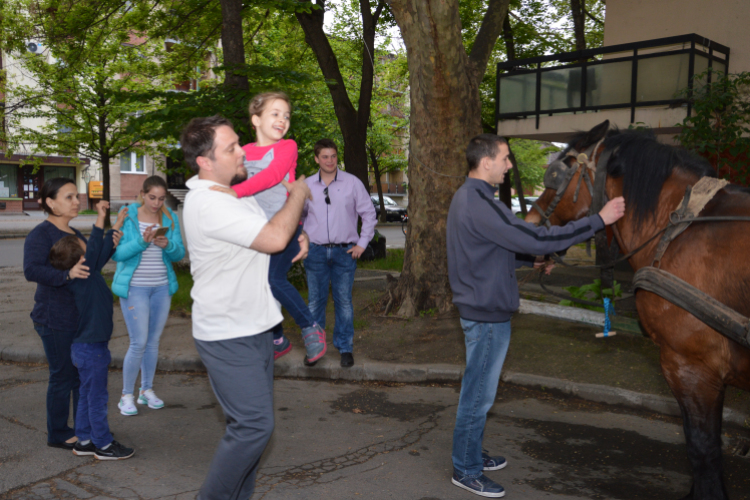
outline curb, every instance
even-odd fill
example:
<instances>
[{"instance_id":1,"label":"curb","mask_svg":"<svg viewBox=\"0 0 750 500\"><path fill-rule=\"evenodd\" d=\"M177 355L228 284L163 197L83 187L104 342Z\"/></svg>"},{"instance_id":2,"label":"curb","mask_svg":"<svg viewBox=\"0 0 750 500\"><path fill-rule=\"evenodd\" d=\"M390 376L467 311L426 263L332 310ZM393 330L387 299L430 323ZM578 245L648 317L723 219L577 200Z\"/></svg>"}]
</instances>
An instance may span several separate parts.
<instances>
[{"instance_id":1,"label":"curb","mask_svg":"<svg viewBox=\"0 0 750 500\"><path fill-rule=\"evenodd\" d=\"M323 359L313 367L305 367L298 358L286 356L275 362L275 377L328 379L333 380L392 382L407 383L454 383L462 381L463 366L443 364L410 365L369 360L360 357L354 367L346 369L340 367L333 357ZM680 410L675 398L638 392L596 384L580 383L548 377L514 372L503 372L500 379L503 383L544 390L553 390L588 401L651 411L670 416L681 417ZM171 359L161 358L158 363L158 369L164 371L206 371L198 356L181 355ZM47 364L46 356L37 350L11 348L0 350L0 360L5 361ZM750 416L725 407L723 411L723 421L741 426L750 425ZM113 356L111 367L122 368L124 356Z\"/></svg>"}]
</instances>

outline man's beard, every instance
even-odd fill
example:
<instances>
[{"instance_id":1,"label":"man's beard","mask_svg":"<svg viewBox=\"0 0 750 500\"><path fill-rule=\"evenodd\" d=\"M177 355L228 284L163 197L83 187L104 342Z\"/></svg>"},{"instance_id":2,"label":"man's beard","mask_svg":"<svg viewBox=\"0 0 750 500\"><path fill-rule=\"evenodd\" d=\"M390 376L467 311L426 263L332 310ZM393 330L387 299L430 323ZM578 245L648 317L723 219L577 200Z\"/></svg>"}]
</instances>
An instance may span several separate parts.
<instances>
[{"instance_id":1,"label":"man's beard","mask_svg":"<svg viewBox=\"0 0 750 500\"><path fill-rule=\"evenodd\" d=\"M233 186L238 184L246 180L248 177L247 171L243 168L241 172L234 176L230 182L230 186Z\"/></svg>"}]
</instances>

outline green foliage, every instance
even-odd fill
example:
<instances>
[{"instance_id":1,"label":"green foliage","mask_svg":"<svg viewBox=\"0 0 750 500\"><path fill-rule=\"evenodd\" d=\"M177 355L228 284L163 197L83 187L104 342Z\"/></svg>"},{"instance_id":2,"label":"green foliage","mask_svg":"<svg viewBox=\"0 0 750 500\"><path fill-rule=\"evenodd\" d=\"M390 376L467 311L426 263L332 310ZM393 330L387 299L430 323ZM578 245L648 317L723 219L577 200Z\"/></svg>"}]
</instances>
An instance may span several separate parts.
<instances>
[{"instance_id":1,"label":"green foliage","mask_svg":"<svg viewBox=\"0 0 750 500\"><path fill-rule=\"evenodd\" d=\"M592 283L585 285L564 287L564 289L570 293L573 298L595 302L602 302L604 297L614 298L622 296L621 285L614 280L614 296L612 288L601 289L601 279L595 279ZM564 306L569 306L602 312L604 312L604 308L591 306L577 303L570 300L563 300L558 303Z\"/></svg>"},{"instance_id":2,"label":"green foliage","mask_svg":"<svg viewBox=\"0 0 750 500\"><path fill-rule=\"evenodd\" d=\"M721 174L736 182L747 184L749 172L747 164L736 161L737 157L750 155L750 72L726 75L710 70L694 77L696 84L691 93L687 88L678 95L690 100L693 114L682 122L679 140L684 147L710 160ZM712 83L707 83L710 72Z\"/></svg>"},{"instance_id":3,"label":"green foliage","mask_svg":"<svg viewBox=\"0 0 750 500\"><path fill-rule=\"evenodd\" d=\"M548 162L549 153L560 151L560 148L545 142L522 139L511 139L510 145L517 162L521 178L522 186L526 189L535 189L543 186L543 178L546 171L544 167Z\"/></svg>"},{"instance_id":4,"label":"green foliage","mask_svg":"<svg viewBox=\"0 0 750 500\"><path fill-rule=\"evenodd\" d=\"M90 3L84 2L67 5L65 10L52 0L40 4L35 0L13 0L4 4L0 17L13 17L14 22L25 27L13 35L21 38L8 41L19 70L13 78L9 78L6 86L7 136L7 155L16 152L69 155L75 158L86 157L103 163L128 150L148 152L151 145L140 142L140 137L132 135L127 127L128 121L137 114L153 108L156 103L152 101L133 102L126 97L130 94L169 87L170 81L161 77L156 60L164 47L163 42L156 40L133 40L136 35L128 25L137 25L141 17L136 12L119 12L112 19L82 33L71 31L81 19L89 19L91 15ZM36 32L44 35L40 38L49 50L40 55L18 48Z\"/></svg>"}]
</instances>

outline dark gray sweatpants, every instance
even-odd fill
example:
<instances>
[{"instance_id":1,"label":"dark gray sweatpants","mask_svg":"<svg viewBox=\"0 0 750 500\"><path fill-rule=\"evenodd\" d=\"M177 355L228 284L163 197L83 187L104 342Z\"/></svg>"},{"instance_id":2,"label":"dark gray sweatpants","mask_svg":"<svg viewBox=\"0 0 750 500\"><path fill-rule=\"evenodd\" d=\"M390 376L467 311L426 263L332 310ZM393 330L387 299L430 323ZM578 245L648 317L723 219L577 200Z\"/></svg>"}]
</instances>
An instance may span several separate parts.
<instances>
[{"instance_id":1,"label":"dark gray sweatpants","mask_svg":"<svg viewBox=\"0 0 750 500\"><path fill-rule=\"evenodd\" d=\"M210 342L195 340L195 345L207 370L213 390L224 412L227 426L225 434L219 444L205 481L198 496L199 500L248 500L253 494L257 469L262 454L272 434L274 427L273 398L273 333L269 331L261 334L233 339Z\"/></svg>"}]
</instances>

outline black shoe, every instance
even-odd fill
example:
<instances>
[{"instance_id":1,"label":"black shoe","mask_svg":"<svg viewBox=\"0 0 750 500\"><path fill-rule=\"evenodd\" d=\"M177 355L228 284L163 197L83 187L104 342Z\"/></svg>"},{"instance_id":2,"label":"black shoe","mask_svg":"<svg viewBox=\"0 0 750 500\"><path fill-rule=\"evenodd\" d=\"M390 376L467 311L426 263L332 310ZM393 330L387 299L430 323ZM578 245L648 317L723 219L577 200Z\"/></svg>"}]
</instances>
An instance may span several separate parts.
<instances>
[{"instance_id":1,"label":"black shoe","mask_svg":"<svg viewBox=\"0 0 750 500\"><path fill-rule=\"evenodd\" d=\"M94 455L97 460L121 460L129 458L134 455L134 449L125 447L118 442L113 440L110 446L106 450L97 448L96 447Z\"/></svg>"},{"instance_id":2,"label":"black shoe","mask_svg":"<svg viewBox=\"0 0 750 500\"><path fill-rule=\"evenodd\" d=\"M341 367L348 368L352 366L353 366L354 362L353 355L351 352L343 352L345 353L341 353L341 361L340 363Z\"/></svg>"},{"instance_id":3,"label":"black shoe","mask_svg":"<svg viewBox=\"0 0 750 500\"><path fill-rule=\"evenodd\" d=\"M75 442L73 449L73 454L80 456L84 456L95 455L96 447L91 440L87 445L82 445L80 440Z\"/></svg>"},{"instance_id":4,"label":"black shoe","mask_svg":"<svg viewBox=\"0 0 750 500\"><path fill-rule=\"evenodd\" d=\"M58 448L66 450L72 450L77 442L78 441L71 443L63 442L59 443L55 443L47 442L47 446L55 448Z\"/></svg>"}]
</instances>

